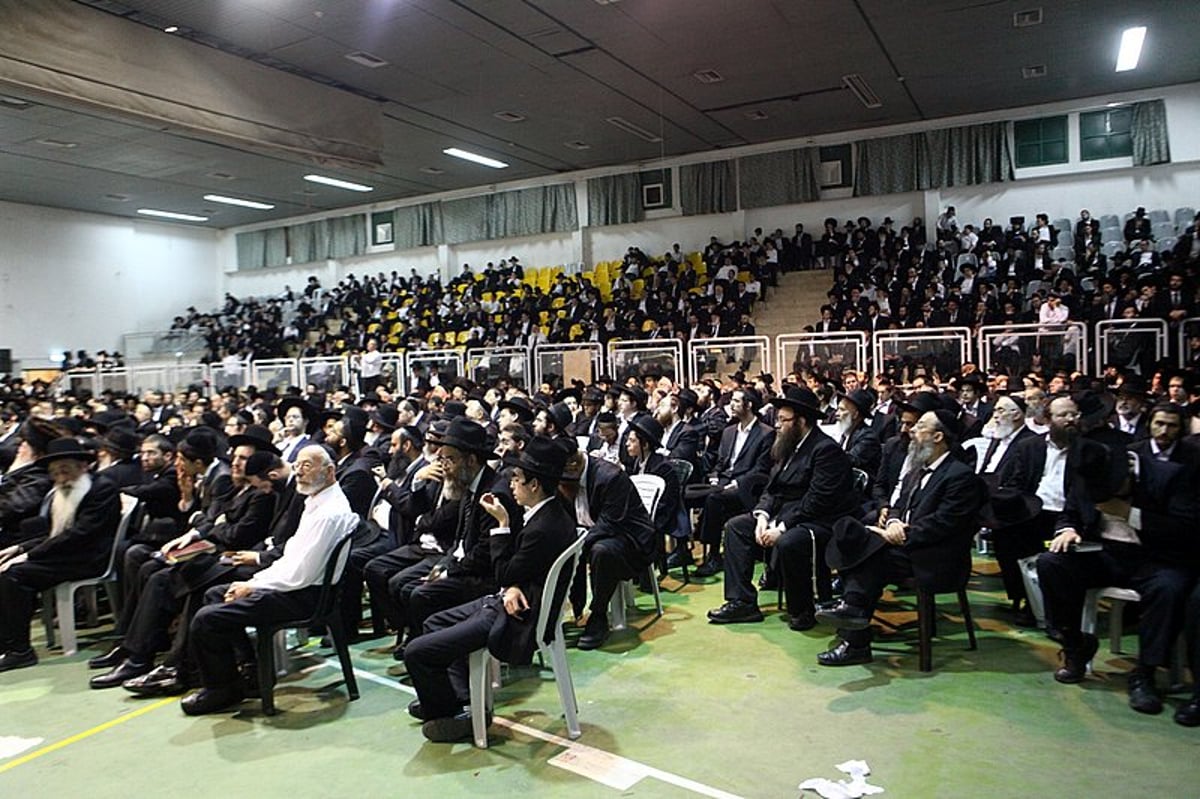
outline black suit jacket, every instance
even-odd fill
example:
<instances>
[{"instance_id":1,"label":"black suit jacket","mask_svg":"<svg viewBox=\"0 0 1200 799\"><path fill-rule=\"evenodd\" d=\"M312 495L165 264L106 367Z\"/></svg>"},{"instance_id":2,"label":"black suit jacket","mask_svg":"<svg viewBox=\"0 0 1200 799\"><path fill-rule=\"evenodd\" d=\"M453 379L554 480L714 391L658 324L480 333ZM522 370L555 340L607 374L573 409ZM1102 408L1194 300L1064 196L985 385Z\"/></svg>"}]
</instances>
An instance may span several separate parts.
<instances>
[{"instance_id":1,"label":"black suit jacket","mask_svg":"<svg viewBox=\"0 0 1200 799\"><path fill-rule=\"evenodd\" d=\"M7 546L20 540L19 531L21 521L38 514L42 502L53 486L52 480L44 467L32 463L4 475L0 487L0 547Z\"/></svg>"},{"instance_id":2,"label":"black suit jacket","mask_svg":"<svg viewBox=\"0 0 1200 799\"><path fill-rule=\"evenodd\" d=\"M727 425L721 436L716 467L717 473L723 483L736 480L741 484L752 475L766 475L770 467L770 451L775 435L774 430L761 422L755 421L748 434L747 438L735 462L733 454L738 428L737 422Z\"/></svg>"},{"instance_id":3,"label":"black suit jacket","mask_svg":"<svg viewBox=\"0 0 1200 799\"><path fill-rule=\"evenodd\" d=\"M1102 470L1110 454L1104 445L1080 437L1069 449L1064 472L1064 507L1055 524L1055 530L1071 528L1083 537L1098 540L1101 516L1094 503L1107 498L1102 492L1090 491L1082 472L1094 474ZM1000 487L1017 489L1030 496L1035 495L1045 469L1047 440L1039 436L1016 443L1010 447L1009 457L1000 475L999 483Z\"/></svg>"},{"instance_id":4,"label":"black suit jacket","mask_svg":"<svg viewBox=\"0 0 1200 799\"><path fill-rule=\"evenodd\" d=\"M875 508L890 507L892 495L899 480L908 449L909 442L899 436L887 440L883 445L879 468L875 474L871 484L871 500Z\"/></svg>"},{"instance_id":5,"label":"black suit jacket","mask_svg":"<svg viewBox=\"0 0 1200 799\"><path fill-rule=\"evenodd\" d=\"M959 589L970 573L972 544L978 528L978 514L986 499L986 489L970 467L952 456L944 459L927 479L926 485L916 493L916 503L909 507L915 493L912 485L904 486L897 506L888 515L893 518L908 517L907 540L902 546L911 559L914 577L920 586L939 592ZM911 483L918 483L922 473L914 469L905 479Z\"/></svg>"},{"instance_id":6,"label":"black suit jacket","mask_svg":"<svg viewBox=\"0 0 1200 799\"><path fill-rule=\"evenodd\" d=\"M72 573L99 575L108 563L121 514L121 504L117 487L110 482L93 477L92 487L79 503L72 524L54 537L49 537L48 527L43 536L21 544L22 551L27 552L29 561L57 567Z\"/></svg>"},{"instance_id":7,"label":"black suit jacket","mask_svg":"<svg viewBox=\"0 0 1200 799\"><path fill-rule=\"evenodd\" d=\"M642 565L648 565L656 554L658 541L653 524L635 487L627 475L616 465L588 456L587 471L584 480L589 513L594 523L587 533L585 551L589 550L596 540L616 537L630 544L631 560L642 559Z\"/></svg>"},{"instance_id":8,"label":"black suit jacket","mask_svg":"<svg viewBox=\"0 0 1200 799\"><path fill-rule=\"evenodd\" d=\"M1200 564L1200 538L1194 530L1200 515L1200 443L1184 438L1176 443L1168 462L1158 462L1153 455L1149 438L1129 445L1129 451L1138 456L1139 474L1134 486L1131 504L1141 509L1142 521L1139 537L1145 547L1155 553L1157 560L1194 565Z\"/></svg>"},{"instance_id":9,"label":"black suit jacket","mask_svg":"<svg viewBox=\"0 0 1200 799\"><path fill-rule=\"evenodd\" d=\"M849 457L833 439L815 427L809 433L794 453L772 468L766 487L754 510L764 512L773 520L779 520L788 528L802 523L817 524L829 527L840 517L855 512L861 500L854 486L852 469Z\"/></svg>"},{"instance_id":10,"label":"black suit jacket","mask_svg":"<svg viewBox=\"0 0 1200 799\"><path fill-rule=\"evenodd\" d=\"M846 452L853 467L863 470L870 476L875 474L878 468L881 456L881 446L879 438L874 429L869 424L860 424L851 431L847 444Z\"/></svg>"},{"instance_id":11,"label":"black suit jacket","mask_svg":"<svg viewBox=\"0 0 1200 799\"><path fill-rule=\"evenodd\" d=\"M574 520L561 503L554 498L540 508L518 532L488 536L495 583L502 589L513 586L519 587L529 603L529 609L519 617L509 616L502 608L489 636L488 647L492 655L506 662L518 664L529 664L537 647L536 626L546 579L555 559L574 542L576 535ZM554 603L549 616L550 624L558 624L557 610L565 596L567 582L571 575L570 569L564 568L554 595Z\"/></svg>"},{"instance_id":12,"label":"black suit jacket","mask_svg":"<svg viewBox=\"0 0 1200 799\"><path fill-rule=\"evenodd\" d=\"M468 486L464 491L455 525L455 533L443 562L450 576L473 577L490 582L492 578L491 547L488 538L490 530L497 526L495 521L478 503L483 493L492 492L507 510L514 532L519 531L524 516L520 507L513 498L507 486L500 483L496 472L489 466L485 465L479 478L477 490L472 492ZM464 557L459 561L451 556L460 543L463 547Z\"/></svg>"},{"instance_id":13,"label":"black suit jacket","mask_svg":"<svg viewBox=\"0 0 1200 799\"><path fill-rule=\"evenodd\" d=\"M669 535L676 525L678 509L682 498L682 489L675 468L667 458L656 452L650 455L640 473L654 475L663 479L665 484L663 494L657 506L653 522L655 531L661 535Z\"/></svg>"},{"instance_id":14,"label":"black suit jacket","mask_svg":"<svg viewBox=\"0 0 1200 799\"><path fill-rule=\"evenodd\" d=\"M687 422L680 421L674 428L663 443L663 447L668 450L670 459L683 460L692 464L694 468L698 466L700 447L700 432L698 428Z\"/></svg>"}]
</instances>

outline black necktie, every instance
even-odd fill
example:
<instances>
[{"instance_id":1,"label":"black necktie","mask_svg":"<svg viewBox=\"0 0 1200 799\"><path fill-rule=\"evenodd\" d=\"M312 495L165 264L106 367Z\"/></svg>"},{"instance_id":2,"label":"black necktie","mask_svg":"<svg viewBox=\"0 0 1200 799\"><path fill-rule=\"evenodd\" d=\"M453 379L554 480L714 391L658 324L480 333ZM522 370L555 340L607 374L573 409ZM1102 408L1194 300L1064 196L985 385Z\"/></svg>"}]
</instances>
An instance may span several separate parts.
<instances>
[{"instance_id":1,"label":"black necktie","mask_svg":"<svg viewBox=\"0 0 1200 799\"><path fill-rule=\"evenodd\" d=\"M925 467L920 470L912 484L908 498L904 505L904 521L908 521L922 494L922 482L926 476L932 474L932 469Z\"/></svg>"},{"instance_id":2,"label":"black necktie","mask_svg":"<svg viewBox=\"0 0 1200 799\"><path fill-rule=\"evenodd\" d=\"M979 471L979 473L984 473L987 471L987 467L991 462L1001 442L1001 438L996 438L991 440L984 456L982 463L982 467Z\"/></svg>"}]
</instances>

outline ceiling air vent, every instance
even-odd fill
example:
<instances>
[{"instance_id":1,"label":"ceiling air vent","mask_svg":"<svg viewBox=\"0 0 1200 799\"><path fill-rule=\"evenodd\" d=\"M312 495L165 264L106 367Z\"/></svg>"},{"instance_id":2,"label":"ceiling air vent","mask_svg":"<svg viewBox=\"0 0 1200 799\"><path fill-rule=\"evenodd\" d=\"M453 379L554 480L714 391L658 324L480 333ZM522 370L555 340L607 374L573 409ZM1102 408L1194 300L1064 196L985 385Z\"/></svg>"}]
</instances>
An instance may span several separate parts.
<instances>
[{"instance_id":1,"label":"ceiling air vent","mask_svg":"<svg viewBox=\"0 0 1200 799\"><path fill-rule=\"evenodd\" d=\"M0 96L0 104L8 108L15 110L25 110L31 107L31 103L25 100L19 98L7 96Z\"/></svg>"},{"instance_id":2,"label":"ceiling air vent","mask_svg":"<svg viewBox=\"0 0 1200 799\"><path fill-rule=\"evenodd\" d=\"M693 73L693 77L703 84L714 84L724 81L723 76L714 69L702 69Z\"/></svg>"},{"instance_id":3,"label":"ceiling air vent","mask_svg":"<svg viewBox=\"0 0 1200 799\"><path fill-rule=\"evenodd\" d=\"M422 167L419 171L426 174L433 175L437 175L444 174L444 170L439 168L430 166Z\"/></svg>"},{"instance_id":4,"label":"ceiling air vent","mask_svg":"<svg viewBox=\"0 0 1200 799\"><path fill-rule=\"evenodd\" d=\"M104 199L115 202L126 202L130 200L130 197L128 195L118 194L110 194L112 193L103 195Z\"/></svg>"},{"instance_id":5,"label":"ceiling air vent","mask_svg":"<svg viewBox=\"0 0 1200 799\"><path fill-rule=\"evenodd\" d=\"M768 114L761 110L754 110L745 113L745 115L748 119L756 121L766 120L768 118Z\"/></svg>"},{"instance_id":6,"label":"ceiling air vent","mask_svg":"<svg viewBox=\"0 0 1200 799\"><path fill-rule=\"evenodd\" d=\"M346 55L345 58L361 65L365 67L374 69L382 67L388 64L389 62L372 54L362 51L356 51Z\"/></svg>"},{"instance_id":7,"label":"ceiling air vent","mask_svg":"<svg viewBox=\"0 0 1200 799\"><path fill-rule=\"evenodd\" d=\"M494 117L502 121L510 123L515 123L525 121L526 117L516 113L508 111L500 111L493 114Z\"/></svg>"},{"instance_id":8,"label":"ceiling air vent","mask_svg":"<svg viewBox=\"0 0 1200 799\"><path fill-rule=\"evenodd\" d=\"M621 130L651 143L657 143L662 141L661 137L640 126L637 125L621 117L608 117L605 121Z\"/></svg>"},{"instance_id":9,"label":"ceiling air vent","mask_svg":"<svg viewBox=\"0 0 1200 799\"><path fill-rule=\"evenodd\" d=\"M217 180L226 181L231 181L235 179L235 176L231 174L217 171L206 173L206 177Z\"/></svg>"},{"instance_id":10,"label":"ceiling air vent","mask_svg":"<svg viewBox=\"0 0 1200 799\"><path fill-rule=\"evenodd\" d=\"M1042 24L1043 18L1043 12L1041 7L1014 13L1013 20L1013 24L1015 28L1021 28L1034 26Z\"/></svg>"},{"instance_id":11,"label":"ceiling air vent","mask_svg":"<svg viewBox=\"0 0 1200 799\"><path fill-rule=\"evenodd\" d=\"M1047 73L1047 69L1044 64L1027 66L1022 68L1022 76L1026 79L1031 79L1044 77Z\"/></svg>"},{"instance_id":12,"label":"ceiling air vent","mask_svg":"<svg viewBox=\"0 0 1200 799\"><path fill-rule=\"evenodd\" d=\"M859 74L855 73L842 76L842 82L845 87L850 90L865 107L871 109L882 107L882 102L878 96L874 91Z\"/></svg>"},{"instance_id":13,"label":"ceiling air vent","mask_svg":"<svg viewBox=\"0 0 1200 799\"><path fill-rule=\"evenodd\" d=\"M563 143L567 147L578 151L582 151L590 149L591 145L581 140L576 140Z\"/></svg>"}]
</instances>

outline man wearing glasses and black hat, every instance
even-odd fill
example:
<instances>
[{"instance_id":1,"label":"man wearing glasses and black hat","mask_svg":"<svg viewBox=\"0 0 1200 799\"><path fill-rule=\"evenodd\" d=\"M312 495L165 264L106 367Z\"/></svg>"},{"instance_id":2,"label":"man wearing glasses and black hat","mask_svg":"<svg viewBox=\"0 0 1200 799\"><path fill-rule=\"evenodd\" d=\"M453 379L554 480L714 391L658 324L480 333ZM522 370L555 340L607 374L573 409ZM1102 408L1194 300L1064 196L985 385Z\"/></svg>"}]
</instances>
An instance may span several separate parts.
<instances>
[{"instance_id":1,"label":"man wearing glasses and black hat","mask_svg":"<svg viewBox=\"0 0 1200 799\"><path fill-rule=\"evenodd\" d=\"M508 663L528 664L537 646L537 635L546 633L535 629L543 587L552 563L575 541L575 522L556 498L558 483L567 463L567 442L536 436L518 453L509 455L504 461L513 467L509 486L523 512L517 525L507 502L491 493L482 494L478 504L497 524L486 538L492 572L491 581L500 588L498 592L437 613L426 620L422 633L406 647L405 662L418 697L409 707L410 714L423 721L422 732L432 742L468 741L472 735L471 717L462 708L470 702L467 656L485 645L495 657ZM566 585L560 585L554 599L561 604ZM552 607L549 617L556 624L559 616ZM564 570L560 584L569 577Z\"/></svg>"}]
</instances>

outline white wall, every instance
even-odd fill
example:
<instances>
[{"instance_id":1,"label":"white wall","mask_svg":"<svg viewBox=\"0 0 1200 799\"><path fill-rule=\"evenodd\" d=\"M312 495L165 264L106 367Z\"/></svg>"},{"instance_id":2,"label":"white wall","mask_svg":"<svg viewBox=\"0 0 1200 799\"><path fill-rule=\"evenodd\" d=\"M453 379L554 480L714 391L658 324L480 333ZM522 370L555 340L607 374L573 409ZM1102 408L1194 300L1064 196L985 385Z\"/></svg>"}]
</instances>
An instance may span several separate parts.
<instances>
[{"instance_id":1,"label":"white wall","mask_svg":"<svg viewBox=\"0 0 1200 799\"><path fill-rule=\"evenodd\" d=\"M497 263L516 255L524 266L551 266L578 263L581 258L570 232L517 238L498 241L475 242L449 246L447 256L451 260L446 264L449 275L457 275L461 270L462 264L469 263L474 271L480 271L489 262Z\"/></svg>"},{"instance_id":2,"label":"white wall","mask_svg":"<svg viewBox=\"0 0 1200 799\"><path fill-rule=\"evenodd\" d=\"M221 277L216 266L218 231L0 202L0 347L9 348L25 368L46 365L51 350L122 350L122 333L169 328L171 319L190 305L206 308L215 304Z\"/></svg>"},{"instance_id":3,"label":"white wall","mask_svg":"<svg viewBox=\"0 0 1200 799\"><path fill-rule=\"evenodd\" d=\"M684 252L702 250L714 235L723 243L744 238L742 212L724 214L667 218L631 224L587 229L584 234L590 245L590 263L621 259L630 246L636 246L650 256L659 256L671 250L673 243L679 243Z\"/></svg>"},{"instance_id":4,"label":"white wall","mask_svg":"<svg viewBox=\"0 0 1200 799\"><path fill-rule=\"evenodd\" d=\"M838 219L839 227L847 220L866 215L878 226L888 216L894 220L896 230L910 223L915 216L923 216L923 192L908 193L866 198L853 198L822 200L817 202L745 211L745 230L738 238L749 237L756 228L761 228L768 234L779 228L787 235L791 235L797 222L804 223L805 232L817 238L821 235L825 218L832 217Z\"/></svg>"}]
</instances>

